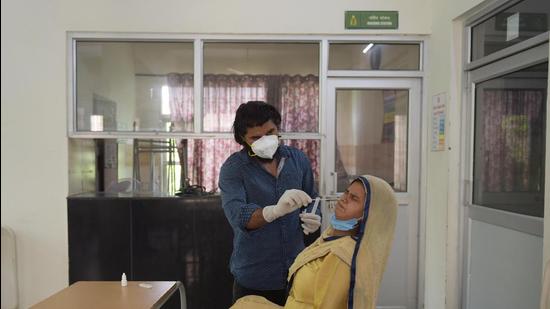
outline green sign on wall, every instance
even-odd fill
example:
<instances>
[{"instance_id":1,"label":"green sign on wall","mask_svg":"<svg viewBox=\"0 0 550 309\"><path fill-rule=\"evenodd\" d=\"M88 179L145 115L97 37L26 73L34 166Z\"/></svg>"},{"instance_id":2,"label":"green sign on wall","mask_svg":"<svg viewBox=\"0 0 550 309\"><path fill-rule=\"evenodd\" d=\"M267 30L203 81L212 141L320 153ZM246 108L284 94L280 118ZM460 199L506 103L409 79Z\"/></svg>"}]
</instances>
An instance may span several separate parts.
<instances>
[{"instance_id":1,"label":"green sign on wall","mask_svg":"<svg viewBox=\"0 0 550 309\"><path fill-rule=\"evenodd\" d=\"M345 29L398 29L398 11L345 11Z\"/></svg>"}]
</instances>

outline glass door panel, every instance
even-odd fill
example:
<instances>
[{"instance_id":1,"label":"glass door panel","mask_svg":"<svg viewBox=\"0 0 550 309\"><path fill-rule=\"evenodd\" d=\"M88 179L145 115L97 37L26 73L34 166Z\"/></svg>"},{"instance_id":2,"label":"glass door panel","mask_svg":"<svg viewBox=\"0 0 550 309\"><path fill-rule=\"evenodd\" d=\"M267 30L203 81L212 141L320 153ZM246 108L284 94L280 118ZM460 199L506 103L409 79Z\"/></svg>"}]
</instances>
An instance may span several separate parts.
<instances>
[{"instance_id":1,"label":"glass door panel","mask_svg":"<svg viewBox=\"0 0 550 309\"><path fill-rule=\"evenodd\" d=\"M336 89L336 143L335 164L338 175L337 191L341 192L345 190L349 182L359 175L370 174L384 179L398 191L402 192L407 190L407 145L409 93L408 89Z\"/></svg>"}]
</instances>

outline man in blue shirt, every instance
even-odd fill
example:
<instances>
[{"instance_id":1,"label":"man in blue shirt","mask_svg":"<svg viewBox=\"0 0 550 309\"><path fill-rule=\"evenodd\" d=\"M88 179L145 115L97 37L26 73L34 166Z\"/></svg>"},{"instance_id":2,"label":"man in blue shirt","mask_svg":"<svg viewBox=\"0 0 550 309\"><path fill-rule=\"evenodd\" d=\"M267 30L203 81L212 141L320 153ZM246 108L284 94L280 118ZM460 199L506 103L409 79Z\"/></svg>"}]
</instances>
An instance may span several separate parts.
<instances>
[{"instance_id":1,"label":"man in blue shirt","mask_svg":"<svg viewBox=\"0 0 550 309\"><path fill-rule=\"evenodd\" d=\"M236 113L233 129L235 140L243 146L242 150L233 154L226 160L221 169L219 182L224 212L234 232L233 249L230 264L230 270L234 277L233 302L244 295L259 295L283 306L286 299L286 281L288 269L298 254L304 247L304 236L318 230L321 218L318 214L300 213L300 208L310 205L313 198L317 196L310 162L303 152L295 148L279 144L278 131L281 121L280 113L271 105L258 101L251 101L240 105Z\"/></svg>"}]
</instances>

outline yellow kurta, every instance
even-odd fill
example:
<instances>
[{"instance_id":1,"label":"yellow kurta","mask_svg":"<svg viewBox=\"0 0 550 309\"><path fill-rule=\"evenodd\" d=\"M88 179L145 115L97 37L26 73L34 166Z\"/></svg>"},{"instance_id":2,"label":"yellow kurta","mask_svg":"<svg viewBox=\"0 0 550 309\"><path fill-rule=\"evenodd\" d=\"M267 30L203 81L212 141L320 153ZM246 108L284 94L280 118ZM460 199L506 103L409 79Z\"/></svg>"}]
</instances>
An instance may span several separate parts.
<instances>
[{"instance_id":1,"label":"yellow kurta","mask_svg":"<svg viewBox=\"0 0 550 309\"><path fill-rule=\"evenodd\" d=\"M309 262L300 268L296 274L293 281L293 285L286 303L284 309L309 309L314 308L325 309L343 309L347 308L348 294L350 275L350 270L349 266L336 256L330 253L327 255ZM283 308L259 296L247 296L238 300L232 308Z\"/></svg>"},{"instance_id":2,"label":"yellow kurta","mask_svg":"<svg viewBox=\"0 0 550 309\"><path fill-rule=\"evenodd\" d=\"M347 309L348 294L350 278L350 263L355 241L348 237L344 237L331 241L324 241L321 236L317 241L303 251L296 259L289 272L289 280L293 275L292 286L284 308L289 309L325 309ZM232 308L236 309L243 308L283 308L259 296L247 296L238 300ZM323 233L324 238L328 236L330 229Z\"/></svg>"},{"instance_id":3,"label":"yellow kurta","mask_svg":"<svg viewBox=\"0 0 550 309\"><path fill-rule=\"evenodd\" d=\"M343 309L347 308L348 294L350 278L350 267L339 258L333 254L330 253L327 255L309 262L300 268L294 278L293 285L284 308L288 309L324 308L331 309Z\"/></svg>"}]
</instances>

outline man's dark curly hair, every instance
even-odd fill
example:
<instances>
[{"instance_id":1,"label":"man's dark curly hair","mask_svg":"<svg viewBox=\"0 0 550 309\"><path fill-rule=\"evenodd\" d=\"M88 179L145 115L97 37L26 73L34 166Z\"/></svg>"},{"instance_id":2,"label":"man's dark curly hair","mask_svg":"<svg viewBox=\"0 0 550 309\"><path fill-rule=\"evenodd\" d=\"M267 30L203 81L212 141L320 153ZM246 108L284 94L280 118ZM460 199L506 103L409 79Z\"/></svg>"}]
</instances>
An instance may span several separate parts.
<instances>
[{"instance_id":1,"label":"man's dark curly hair","mask_svg":"<svg viewBox=\"0 0 550 309\"><path fill-rule=\"evenodd\" d=\"M249 128L260 126L270 120L279 128L281 121L281 116L278 110L273 106L261 101L249 101L240 105L237 109L233 126L234 137L236 142L246 147L247 145L243 138Z\"/></svg>"}]
</instances>

